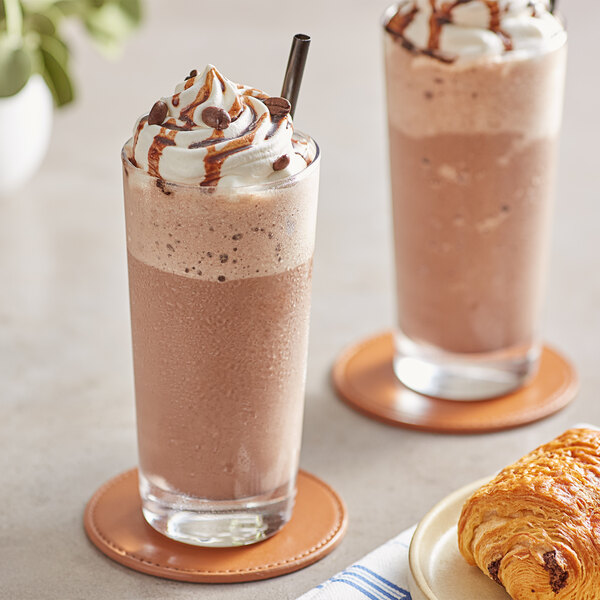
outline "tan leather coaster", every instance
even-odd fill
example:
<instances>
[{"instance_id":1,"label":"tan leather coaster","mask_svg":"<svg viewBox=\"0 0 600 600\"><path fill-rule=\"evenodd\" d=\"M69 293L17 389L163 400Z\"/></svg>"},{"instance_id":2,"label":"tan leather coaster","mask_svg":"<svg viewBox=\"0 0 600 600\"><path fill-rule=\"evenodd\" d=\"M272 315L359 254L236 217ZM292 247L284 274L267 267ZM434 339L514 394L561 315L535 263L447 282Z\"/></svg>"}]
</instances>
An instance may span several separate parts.
<instances>
[{"instance_id":1,"label":"tan leather coaster","mask_svg":"<svg viewBox=\"0 0 600 600\"><path fill-rule=\"evenodd\" d=\"M510 428L530 423L548 416L563 408L575 398L578 388L578 378L573 366L567 359L548 347L543 348L538 374L529 384L513 393L493 399L478 401L451 401L418 394L402 385L394 374L392 364L394 351L393 336L390 331L366 340L347 349L336 361L332 374L335 387L341 399L352 407L366 415L393 425L428 431L455 433L469 433L486 432Z\"/></svg>"},{"instance_id":2,"label":"tan leather coaster","mask_svg":"<svg viewBox=\"0 0 600 600\"><path fill-rule=\"evenodd\" d=\"M315 476L303 471L299 472L297 483L297 496L292 518L280 532L265 541L252 545L234 548L204 548L173 541L154 530L143 518L138 488L137 469L132 469L110 480L97 490L86 506L84 517L85 530L91 541L108 557L132 569L164 578L192 582L237 582L266 579L298 570L315 562L329 553L341 542L347 527L347 513L344 503L332 488Z\"/></svg>"}]
</instances>

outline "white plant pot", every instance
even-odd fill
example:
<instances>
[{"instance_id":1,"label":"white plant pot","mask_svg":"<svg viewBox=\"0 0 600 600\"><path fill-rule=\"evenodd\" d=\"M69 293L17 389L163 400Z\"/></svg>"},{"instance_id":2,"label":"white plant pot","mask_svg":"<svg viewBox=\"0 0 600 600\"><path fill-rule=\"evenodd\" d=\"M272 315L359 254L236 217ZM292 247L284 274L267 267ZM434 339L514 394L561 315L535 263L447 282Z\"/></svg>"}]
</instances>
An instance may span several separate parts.
<instances>
[{"instance_id":1,"label":"white plant pot","mask_svg":"<svg viewBox=\"0 0 600 600\"><path fill-rule=\"evenodd\" d=\"M52 126L53 102L52 95L40 74L34 74L18 94L0 100L0 195L13 191L26 182L38 169L47 151Z\"/></svg>"}]
</instances>

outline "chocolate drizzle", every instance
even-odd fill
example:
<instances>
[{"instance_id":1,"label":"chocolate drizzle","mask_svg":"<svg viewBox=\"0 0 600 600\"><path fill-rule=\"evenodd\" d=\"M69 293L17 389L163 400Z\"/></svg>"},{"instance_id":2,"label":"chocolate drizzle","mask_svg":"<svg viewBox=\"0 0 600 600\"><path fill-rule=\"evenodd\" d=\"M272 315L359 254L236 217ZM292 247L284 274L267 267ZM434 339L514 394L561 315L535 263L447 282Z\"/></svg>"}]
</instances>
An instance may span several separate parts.
<instances>
[{"instance_id":1,"label":"chocolate drizzle","mask_svg":"<svg viewBox=\"0 0 600 600\"><path fill-rule=\"evenodd\" d=\"M211 146L223 141L222 136L216 137L211 136L210 138L193 143L188 146L189 149L194 149L206 147Z\"/></svg>"},{"instance_id":2,"label":"chocolate drizzle","mask_svg":"<svg viewBox=\"0 0 600 600\"><path fill-rule=\"evenodd\" d=\"M190 128L194 126L193 113L197 107L208 99L212 90L212 78L207 78L206 82L201 87L193 101L185 107L181 109L179 118L190 126Z\"/></svg>"},{"instance_id":3,"label":"chocolate drizzle","mask_svg":"<svg viewBox=\"0 0 600 600\"><path fill-rule=\"evenodd\" d=\"M226 90L226 86L225 81L221 74L217 72L213 71L213 78L216 74L216 76L219 81L221 85L221 89L224 94Z\"/></svg>"},{"instance_id":4,"label":"chocolate drizzle","mask_svg":"<svg viewBox=\"0 0 600 600\"><path fill-rule=\"evenodd\" d=\"M248 131L243 135L230 141L221 148L217 148L213 145L208 147L206 156L204 157L205 171L205 176L200 186L216 186L221 176L221 170L225 159L233 154L249 149L252 145L258 129L266 117L265 113L248 127Z\"/></svg>"},{"instance_id":5,"label":"chocolate drizzle","mask_svg":"<svg viewBox=\"0 0 600 600\"><path fill-rule=\"evenodd\" d=\"M174 117L171 117L165 121L162 126L167 129L177 131L188 131L192 129L189 123L186 122L184 125L179 125Z\"/></svg>"},{"instance_id":6,"label":"chocolate drizzle","mask_svg":"<svg viewBox=\"0 0 600 600\"><path fill-rule=\"evenodd\" d=\"M443 27L454 22L453 12L456 7L474 0L455 0L451 2L436 0L429 0L431 8L431 14L429 18L429 34L426 48L419 48L404 36L405 31L412 23L420 10L416 3L412 1L412 8L406 12L396 12L388 21L385 26L388 32L399 39L404 48L416 54L422 54L446 63L454 62L457 57L451 57L443 54L440 50L440 40ZM482 0L490 12L490 19L487 28L501 38L505 51L513 50L513 43L510 35L501 28L501 9L498 0Z\"/></svg>"},{"instance_id":7,"label":"chocolate drizzle","mask_svg":"<svg viewBox=\"0 0 600 600\"><path fill-rule=\"evenodd\" d=\"M148 151L148 173L153 176L160 178L161 176L159 170L160 159L164 150L168 146L174 146L175 142L174 138L177 132L175 131L168 131L163 126L159 135L155 136L151 145Z\"/></svg>"},{"instance_id":8,"label":"chocolate drizzle","mask_svg":"<svg viewBox=\"0 0 600 600\"><path fill-rule=\"evenodd\" d=\"M411 24L419 11L418 7L414 5L409 12L405 14L395 13L387 23L386 26L387 31L397 36L402 37L406 28Z\"/></svg>"},{"instance_id":9,"label":"chocolate drizzle","mask_svg":"<svg viewBox=\"0 0 600 600\"><path fill-rule=\"evenodd\" d=\"M139 136L141 131L146 123L147 123L148 117L146 116L142 118L141 118L136 129L134 136L132 148L135 149L136 145L137 145Z\"/></svg>"},{"instance_id":10,"label":"chocolate drizzle","mask_svg":"<svg viewBox=\"0 0 600 600\"><path fill-rule=\"evenodd\" d=\"M265 140L267 140L276 134L282 123L286 122L285 117L279 117L277 118L272 118L270 127L268 131L265 136Z\"/></svg>"},{"instance_id":11,"label":"chocolate drizzle","mask_svg":"<svg viewBox=\"0 0 600 600\"><path fill-rule=\"evenodd\" d=\"M501 29L501 13L498 0L485 0L485 3L490 12L490 18L489 29L500 37L503 43L505 50L509 51L513 49L513 44L510 35Z\"/></svg>"}]
</instances>

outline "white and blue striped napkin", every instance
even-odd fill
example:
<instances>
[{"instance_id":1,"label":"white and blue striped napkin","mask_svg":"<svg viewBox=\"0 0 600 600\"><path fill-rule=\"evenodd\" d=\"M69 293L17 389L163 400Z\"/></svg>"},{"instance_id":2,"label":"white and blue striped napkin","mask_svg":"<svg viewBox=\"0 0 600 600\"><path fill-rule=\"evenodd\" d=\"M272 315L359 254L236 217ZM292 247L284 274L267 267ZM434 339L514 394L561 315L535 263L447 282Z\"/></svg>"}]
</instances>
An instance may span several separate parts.
<instances>
[{"instance_id":1,"label":"white and blue striped napkin","mask_svg":"<svg viewBox=\"0 0 600 600\"><path fill-rule=\"evenodd\" d=\"M408 589L409 574L408 557L408 550L415 526L393 538L367 555L357 562L334 576L327 581L301 596L298 600L411 600L411 595Z\"/></svg>"}]
</instances>

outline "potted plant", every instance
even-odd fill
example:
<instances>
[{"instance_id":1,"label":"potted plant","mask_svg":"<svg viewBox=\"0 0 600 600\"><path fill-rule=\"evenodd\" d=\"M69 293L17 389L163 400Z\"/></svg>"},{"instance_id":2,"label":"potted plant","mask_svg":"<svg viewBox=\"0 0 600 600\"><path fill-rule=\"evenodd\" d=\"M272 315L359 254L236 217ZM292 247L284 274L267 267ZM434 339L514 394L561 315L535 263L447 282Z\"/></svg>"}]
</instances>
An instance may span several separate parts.
<instances>
[{"instance_id":1,"label":"potted plant","mask_svg":"<svg viewBox=\"0 0 600 600\"><path fill-rule=\"evenodd\" d=\"M15 189L35 172L46 153L51 129L53 106L60 107L74 100L74 91L69 68L69 50L60 33L60 26L65 19L77 19L81 21L94 42L105 55L114 56L120 48L123 41L138 25L141 19L141 0L0 0L0 133L0 193Z\"/></svg>"}]
</instances>

